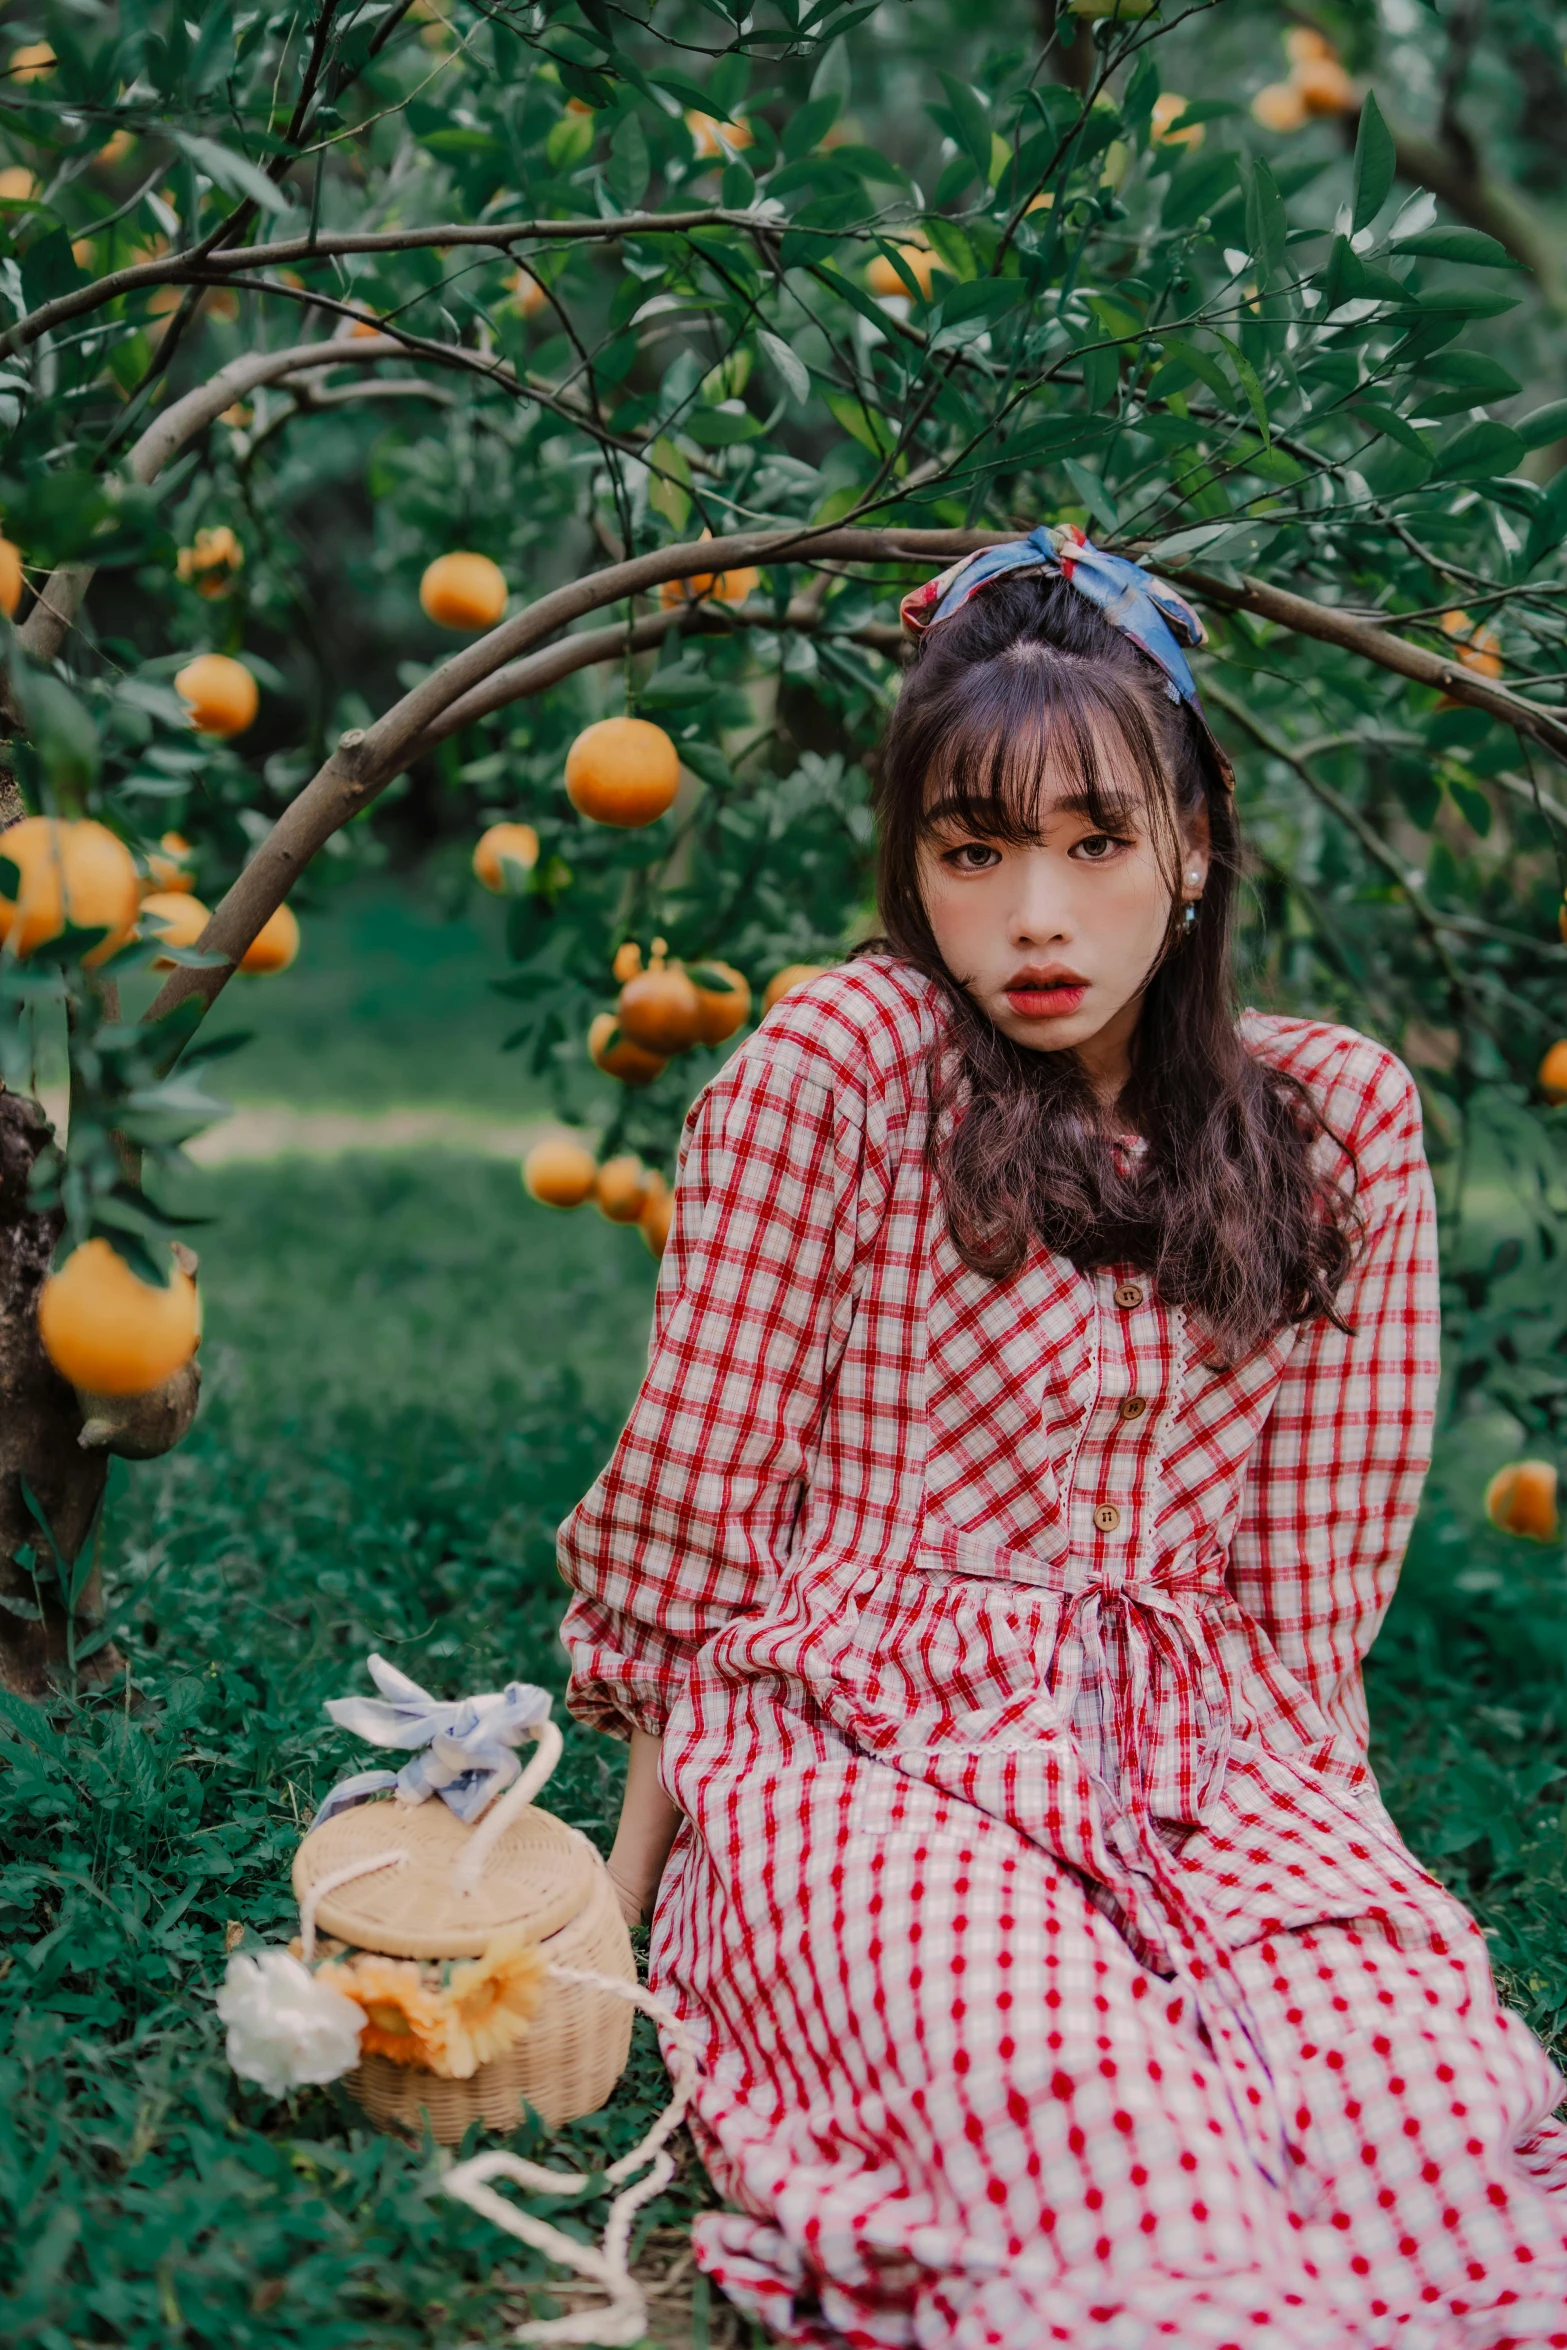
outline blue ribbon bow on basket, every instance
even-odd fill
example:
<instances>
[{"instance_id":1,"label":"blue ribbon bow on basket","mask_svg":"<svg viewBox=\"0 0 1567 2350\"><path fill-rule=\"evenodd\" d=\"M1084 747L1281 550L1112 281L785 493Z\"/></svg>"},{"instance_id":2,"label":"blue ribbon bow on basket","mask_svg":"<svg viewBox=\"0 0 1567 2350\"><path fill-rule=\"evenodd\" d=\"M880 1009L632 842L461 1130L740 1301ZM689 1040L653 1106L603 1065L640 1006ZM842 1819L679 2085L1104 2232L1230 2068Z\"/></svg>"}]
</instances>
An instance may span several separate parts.
<instances>
[{"instance_id":1,"label":"blue ribbon bow on basket","mask_svg":"<svg viewBox=\"0 0 1567 2350\"><path fill-rule=\"evenodd\" d=\"M438 1794L461 1822L472 1825L522 1772L514 1750L529 1738L538 1736L550 1718L551 1694L533 1685L510 1681L503 1690L440 1702L380 1656L372 1653L366 1661L382 1699L351 1697L326 1702L326 1710L335 1723L370 1744L409 1751L412 1758L398 1770L370 1770L346 1777L327 1795L316 1814L316 1825L351 1806L392 1789L400 1802L414 1805Z\"/></svg>"}]
</instances>

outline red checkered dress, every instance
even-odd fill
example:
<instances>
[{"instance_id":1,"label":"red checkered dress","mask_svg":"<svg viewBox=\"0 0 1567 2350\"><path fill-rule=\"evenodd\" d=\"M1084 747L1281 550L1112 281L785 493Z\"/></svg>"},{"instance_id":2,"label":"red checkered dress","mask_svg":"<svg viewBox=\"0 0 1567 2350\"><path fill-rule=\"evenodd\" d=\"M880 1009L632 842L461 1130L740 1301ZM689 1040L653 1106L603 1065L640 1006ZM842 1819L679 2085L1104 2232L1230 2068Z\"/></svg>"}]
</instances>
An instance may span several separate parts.
<instances>
[{"instance_id":1,"label":"red checkered dress","mask_svg":"<svg viewBox=\"0 0 1567 2350\"><path fill-rule=\"evenodd\" d=\"M935 991L904 965L864 959L785 1000L692 1111L647 1378L610 1465L562 1531L575 1713L608 1729L662 1732L665 1784L685 1817L657 1904L651 1975L691 2022L705 2059L695 2118L703 2157L732 2207L698 2224L699 2259L733 2298L795 2344L1277 2350L1479 2350L1567 2343L1567 2141L1549 2117L1563 2086L1532 2037L1498 2007L1478 1929L1402 1846L1368 1775L1360 1664L1388 1602L1428 1456L1438 1342L1431 1198L1414 1087L1391 1054L1346 1030L1248 1015L1251 1048L1304 1079L1356 1156L1368 1241L1342 1300L1352 1336L1318 1322L1222 1369L1131 1265L1087 1275L1040 1251L1005 1283L973 1275L954 1255L924 1156L924 1064L937 1022Z\"/></svg>"}]
</instances>

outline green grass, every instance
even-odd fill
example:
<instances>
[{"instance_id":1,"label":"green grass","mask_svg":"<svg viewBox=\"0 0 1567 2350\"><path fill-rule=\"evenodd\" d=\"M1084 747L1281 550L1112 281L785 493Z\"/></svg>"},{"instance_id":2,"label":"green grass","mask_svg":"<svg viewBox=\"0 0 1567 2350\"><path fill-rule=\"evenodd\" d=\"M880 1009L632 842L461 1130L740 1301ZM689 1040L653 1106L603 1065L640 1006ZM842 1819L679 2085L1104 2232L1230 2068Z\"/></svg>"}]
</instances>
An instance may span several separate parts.
<instances>
[{"instance_id":1,"label":"green grass","mask_svg":"<svg viewBox=\"0 0 1567 2350\"><path fill-rule=\"evenodd\" d=\"M516 1006L491 992L490 982L505 975L504 907L472 881L463 862L446 855L413 877L354 879L301 905L301 954L289 971L261 979L236 976L212 1013L212 1034L246 1033L250 1042L217 1070L213 1090L235 1102L284 1101L303 1108L457 1107L507 1119L541 1107L543 1092L502 1044L517 1025ZM133 1011L150 988L126 995Z\"/></svg>"},{"instance_id":2,"label":"green grass","mask_svg":"<svg viewBox=\"0 0 1567 2350\"><path fill-rule=\"evenodd\" d=\"M376 1646L445 1693L511 1673L562 1683L553 1530L601 1461L640 1370L654 1272L634 1233L534 1208L504 1165L408 1156L231 1168L203 1182L207 1397L194 1434L171 1460L116 1472L106 1544L110 1596L136 1690L40 1711L0 1700L0 2340L47 2350L89 2345L448 2350L548 2306L537 2261L434 2192L432 2155L371 2132L336 2089L274 2105L228 2075L212 2005L231 1923L268 1942L292 1932L288 1864L310 1804L353 1757L321 1712L323 1698L361 1685L364 1652ZM1371 1678L1385 1785L1415 1847L1482 1911L1510 1992L1542 2031L1567 2023L1567 1851L1559 1799L1567 1753L1567 1603L1559 1556L1479 1529L1437 1481ZM617 1799L618 1750L577 1730L550 1800L602 1838ZM660 2077L646 2038L615 2107L556 2142L577 2156L625 2146L659 2099ZM689 2169L651 2216L676 2224L704 2191ZM1454 1493L1474 1494L1470 1454L1450 1452Z\"/></svg>"}]
</instances>

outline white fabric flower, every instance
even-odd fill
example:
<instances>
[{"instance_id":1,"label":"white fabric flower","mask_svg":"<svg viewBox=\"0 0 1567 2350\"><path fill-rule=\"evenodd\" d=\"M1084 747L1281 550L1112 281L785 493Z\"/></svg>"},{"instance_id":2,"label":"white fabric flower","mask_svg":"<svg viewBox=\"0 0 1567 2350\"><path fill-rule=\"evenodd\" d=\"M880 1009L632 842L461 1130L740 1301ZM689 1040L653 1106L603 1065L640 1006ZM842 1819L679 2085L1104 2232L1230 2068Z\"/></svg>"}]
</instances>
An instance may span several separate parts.
<instances>
[{"instance_id":1,"label":"white fabric flower","mask_svg":"<svg viewBox=\"0 0 1567 2350\"><path fill-rule=\"evenodd\" d=\"M364 2010L314 1975L286 1949L271 1948L257 1954L235 1953L229 1959L225 1981L216 2001L218 2015L227 2027L227 2058L234 2072L276 2096L304 2084L322 2084L339 2078L359 2064Z\"/></svg>"}]
</instances>

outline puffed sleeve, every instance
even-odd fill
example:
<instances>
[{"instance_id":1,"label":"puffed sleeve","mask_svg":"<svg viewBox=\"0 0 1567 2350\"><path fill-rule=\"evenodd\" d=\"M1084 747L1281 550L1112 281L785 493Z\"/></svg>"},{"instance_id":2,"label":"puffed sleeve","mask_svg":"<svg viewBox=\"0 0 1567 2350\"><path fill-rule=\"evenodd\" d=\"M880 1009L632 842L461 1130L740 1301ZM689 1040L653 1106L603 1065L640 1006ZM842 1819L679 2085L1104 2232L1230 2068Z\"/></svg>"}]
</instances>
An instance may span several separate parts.
<instances>
[{"instance_id":1,"label":"puffed sleeve","mask_svg":"<svg viewBox=\"0 0 1567 2350\"><path fill-rule=\"evenodd\" d=\"M567 1704L577 1718L624 1737L633 1725L660 1735L699 1647L733 1617L760 1608L788 1555L828 1391L851 1321L865 1145L864 1098L833 1082L822 1062L764 1031L736 1057L694 1106L683 1144L671 1235L661 1268L648 1372L610 1463L560 1531L560 1569L574 1592L562 1630L573 1664Z\"/></svg>"},{"instance_id":2,"label":"puffed sleeve","mask_svg":"<svg viewBox=\"0 0 1567 2350\"><path fill-rule=\"evenodd\" d=\"M1369 1730L1360 1668L1391 1601L1430 1456L1438 1380L1440 1319L1434 1199L1422 1143L1419 1097L1412 1080L1393 1056L1356 1039L1371 1068L1357 1080L1358 1116L1329 1123L1349 1137L1361 1175L1356 1189L1367 1221L1362 1251L1337 1301L1351 1336L1318 1319L1300 1334L1252 1458L1231 1553L1231 1583L1237 1598L1332 1724L1364 1751Z\"/></svg>"}]
</instances>

